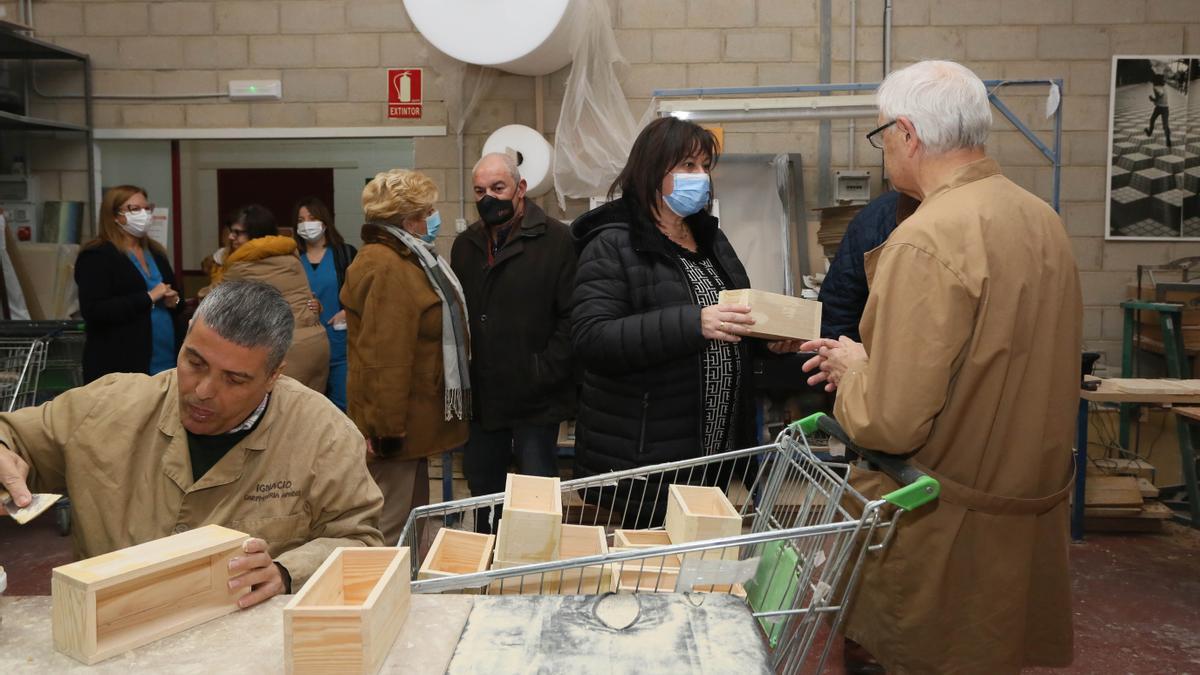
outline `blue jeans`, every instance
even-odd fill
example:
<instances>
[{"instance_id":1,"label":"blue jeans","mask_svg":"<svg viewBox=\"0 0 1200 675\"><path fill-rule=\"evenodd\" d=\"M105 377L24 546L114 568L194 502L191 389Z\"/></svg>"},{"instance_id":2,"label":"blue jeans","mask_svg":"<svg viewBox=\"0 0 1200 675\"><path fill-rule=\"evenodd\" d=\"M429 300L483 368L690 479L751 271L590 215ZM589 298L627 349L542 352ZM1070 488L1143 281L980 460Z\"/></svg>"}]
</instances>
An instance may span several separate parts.
<instances>
[{"instance_id":1,"label":"blue jeans","mask_svg":"<svg viewBox=\"0 0 1200 675\"><path fill-rule=\"evenodd\" d=\"M464 447L463 471L473 496L504 492L506 475L515 458L518 473L541 476L558 476L557 451L558 424L546 425L518 425L511 428L494 431L486 431L477 423L470 424L470 436ZM477 530L484 532L492 532L490 524L481 522L482 518L477 521ZM498 512L493 519L501 517Z\"/></svg>"}]
</instances>

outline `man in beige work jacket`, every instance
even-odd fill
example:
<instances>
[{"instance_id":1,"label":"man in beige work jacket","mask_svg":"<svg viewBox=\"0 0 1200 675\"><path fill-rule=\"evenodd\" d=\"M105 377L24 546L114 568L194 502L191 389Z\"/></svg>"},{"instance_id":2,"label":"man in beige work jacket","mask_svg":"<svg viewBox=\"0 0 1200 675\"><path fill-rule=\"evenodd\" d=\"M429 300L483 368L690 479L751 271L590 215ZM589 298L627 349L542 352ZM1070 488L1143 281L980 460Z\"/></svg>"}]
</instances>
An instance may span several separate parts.
<instances>
[{"instance_id":1,"label":"man in beige work jacket","mask_svg":"<svg viewBox=\"0 0 1200 675\"><path fill-rule=\"evenodd\" d=\"M865 258L870 293L861 323L862 346L846 338L808 342L801 349L820 351L804 368L821 368L810 380L836 390L835 416L858 445L905 456L942 482L941 499L901 517L890 549L867 558L860 587L850 607L846 632L892 673L1014 673L1029 665L1064 666L1073 659L1068 564L1068 487L1071 483L1073 424L1080 380L1081 294L1072 248L1059 217L1046 203L1007 180L983 149L992 119L985 86L970 70L951 62L922 62L890 74L878 90L879 126L868 138L882 150L893 187L921 201L921 207ZM857 471L852 482L872 498L896 486L881 474Z\"/></svg>"},{"instance_id":2,"label":"man in beige work jacket","mask_svg":"<svg viewBox=\"0 0 1200 675\"><path fill-rule=\"evenodd\" d=\"M174 369L152 376L114 373L41 406L0 415L0 478L19 506L29 502L29 490L61 492L65 486L72 500L74 544L77 557L91 557L214 522L252 535L232 564L231 587L252 587L239 603L246 608L281 592L297 591L336 546L382 545L376 522L384 500L365 469L365 440L350 421L322 395L281 374L292 333L292 311L278 291L263 283L231 281L216 287L198 307Z\"/></svg>"}]
</instances>

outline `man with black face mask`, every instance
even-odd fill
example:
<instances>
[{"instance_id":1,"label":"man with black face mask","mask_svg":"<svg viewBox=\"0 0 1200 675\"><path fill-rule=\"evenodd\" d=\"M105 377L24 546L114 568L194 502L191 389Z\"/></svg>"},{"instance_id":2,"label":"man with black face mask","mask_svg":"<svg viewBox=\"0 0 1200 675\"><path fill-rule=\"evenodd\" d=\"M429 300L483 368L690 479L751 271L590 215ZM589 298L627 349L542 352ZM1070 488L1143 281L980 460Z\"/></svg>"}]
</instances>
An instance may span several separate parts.
<instances>
[{"instance_id":1,"label":"man with black face mask","mask_svg":"<svg viewBox=\"0 0 1200 675\"><path fill-rule=\"evenodd\" d=\"M570 343L570 300L574 285L576 254L567 226L547 216L537 204L526 198L526 183L520 176L518 162L506 154L487 154L475 165L472 178L479 219L455 239L450 262L462 285L470 319L473 416L463 467L473 496L504 491L506 474L514 458L520 474L557 476L557 435L560 422L573 416L577 397ZM479 531L492 532L492 524L481 517L476 524Z\"/></svg>"}]
</instances>

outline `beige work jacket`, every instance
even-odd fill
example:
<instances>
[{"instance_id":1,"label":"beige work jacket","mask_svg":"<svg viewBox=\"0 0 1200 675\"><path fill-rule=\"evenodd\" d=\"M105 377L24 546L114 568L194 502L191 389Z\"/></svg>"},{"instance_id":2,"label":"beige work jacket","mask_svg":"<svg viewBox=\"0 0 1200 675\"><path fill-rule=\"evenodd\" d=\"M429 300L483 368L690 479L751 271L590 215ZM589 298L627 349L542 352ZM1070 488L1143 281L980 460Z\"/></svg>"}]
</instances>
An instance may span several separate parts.
<instances>
[{"instance_id":1,"label":"beige work jacket","mask_svg":"<svg viewBox=\"0 0 1200 675\"><path fill-rule=\"evenodd\" d=\"M904 455L942 480L943 494L938 502L902 516L891 548L880 555L868 554L858 598L852 603L847 632L880 659L890 673L1014 673L1026 665L1064 665L1072 659L1067 488L1071 483L1074 421L1079 399L1082 295L1071 245L1060 218L1045 202L1004 178L994 160L984 159L962 166L943 186L930 192L917 210L866 258L870 295L860 327L869 359L866 366L847 374L839 385L834 414L857 444ZM879 474L857 473L855 482L874 497L895 486Z\"/></svg>"},{"instance_id":2,"label":"beige work jacket","mask_svg":"<svg viewBox=\"0 0 1200 675\"><path fill-rule=\"evenodd\" d=\"M266 540L272 557L289 571L295 593L336 546L383 545L377 522L383 497L365 468L365 442L351 421L323 396L286 376L279 377L259 425L198 481L193 481L187 437L181 421L175 369L151 377L139 374L110 374L82 388L69 390L45 405L0 415L0 442L14 450L32 466L28 483L34 492L68 492L72 505L75 556L90 557L208 524L219 524Z\"/></svg>"}]
</instances>

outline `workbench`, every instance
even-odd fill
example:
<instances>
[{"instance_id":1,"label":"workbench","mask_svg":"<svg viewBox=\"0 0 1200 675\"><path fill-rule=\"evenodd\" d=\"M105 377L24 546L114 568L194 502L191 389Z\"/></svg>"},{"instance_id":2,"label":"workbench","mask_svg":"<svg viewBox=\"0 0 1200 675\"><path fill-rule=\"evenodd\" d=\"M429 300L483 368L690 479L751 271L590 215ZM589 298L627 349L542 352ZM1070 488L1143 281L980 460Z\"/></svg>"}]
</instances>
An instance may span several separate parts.
<instances>
[{"instance_id":1,"label":"workbench","mask_svg":"<svg viewBox=\"0 0 1200 675\"><path fill-rule=\"evenodd\" d=\"M412 594L409 616L380 672L418 674L498 672L561 673L641 673L645 672L770 674L760 630L743 600L726 594L650 594L595 596L490 596ZM251 609L235 612L88 667L54 650L51 634L51 596L8 597L0 596L0 671L3 675L173 673L188 675L283 672L283 609L291 596L279 596Z\"/></svg>"},{"instance_id":2,"label":"workbench","mask_svg":"<svg viewBox=\"0 0 1200 675\"><path fill-rule=\"evenodd\" d=\"M1090 402L1105 403L1184 406L1200 406L1200 394L1162 393L1130 393L1119 389L1120 379L1104 379L1088 376L1086 380L1100 382L1096 390L1081 389L1077 425L1076 452L1076 479L1071 518L1071 535L1073 540L1082 541L1084 534L1084 518L1088 439L1088 412ZM1184 482L1188 494L1190 514L1189 522L1194 527L1200 526L1200 496L1197 484L1195 457L1187 421L1179 416L1179 443Z\"/></svg>"}]
</instances>

